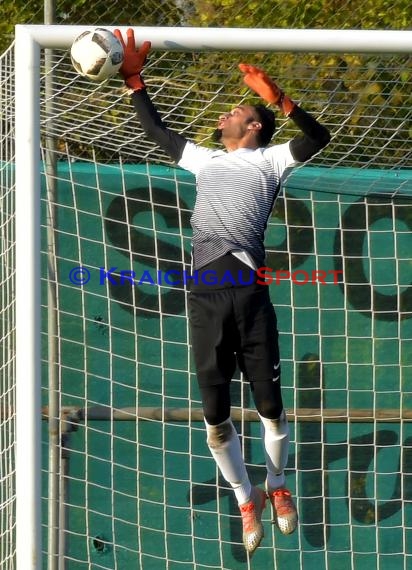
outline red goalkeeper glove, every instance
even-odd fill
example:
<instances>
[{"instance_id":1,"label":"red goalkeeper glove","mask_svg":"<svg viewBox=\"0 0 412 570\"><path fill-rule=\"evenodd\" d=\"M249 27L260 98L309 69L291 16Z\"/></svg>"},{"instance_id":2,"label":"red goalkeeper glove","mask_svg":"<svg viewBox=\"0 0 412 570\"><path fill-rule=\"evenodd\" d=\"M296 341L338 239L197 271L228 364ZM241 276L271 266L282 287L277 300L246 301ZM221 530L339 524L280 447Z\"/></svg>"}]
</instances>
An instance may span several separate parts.
<instances>
[{"instance_id":1,"label":"red goalkeeper glove","mask_svg":"<svg viewBox=\"0 0 412 570\"><path fill-rule=\"evenodd\" d=\"M278 106L287 117L292 111L296 104L287 96L283 92L269 77L264 71L252 65L241 63L239 65L240 70L244 75L243 80L248 87L254 91L263 99L267 102Z\"/></svg>"},{"instance_id":2,"label":"red goalkeeper glove","mask_svg":"<svg viewBox=\"0 0 412 570\"><path fill-rule=\"evenodd\" d=\"M124 59L120 69L120 73L124 79L126 85L134 91L138 91L146 87L141 76L141 72L151 46L151 41L145 41L140 48L136 49L134 34L134 30L130 28L127 31L127 41L126 45L119 29L114 30L114 34L122 44L124 52Z\"/></svg>"}]
</instances>

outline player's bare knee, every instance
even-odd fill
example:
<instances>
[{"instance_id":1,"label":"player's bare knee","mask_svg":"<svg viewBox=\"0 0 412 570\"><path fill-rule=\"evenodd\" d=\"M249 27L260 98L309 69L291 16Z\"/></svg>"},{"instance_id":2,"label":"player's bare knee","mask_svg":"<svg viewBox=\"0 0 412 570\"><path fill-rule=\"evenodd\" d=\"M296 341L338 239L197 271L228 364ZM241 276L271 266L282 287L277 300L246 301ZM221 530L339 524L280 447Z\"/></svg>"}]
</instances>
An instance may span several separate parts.
<instances>
[{"instance_id":1,"label":"player's bare knee","mask_svg":"<svg viewBox=\"0 0 412 570\"><path fill-rule=\"evenodd\" d=\"M207 425L207 442L208 446L212 449L217 449L223 446L227 442L231 439L233 433L233 429L231 421L226 421L222 423L217 425Z\"/></svg>"}]
</instances>

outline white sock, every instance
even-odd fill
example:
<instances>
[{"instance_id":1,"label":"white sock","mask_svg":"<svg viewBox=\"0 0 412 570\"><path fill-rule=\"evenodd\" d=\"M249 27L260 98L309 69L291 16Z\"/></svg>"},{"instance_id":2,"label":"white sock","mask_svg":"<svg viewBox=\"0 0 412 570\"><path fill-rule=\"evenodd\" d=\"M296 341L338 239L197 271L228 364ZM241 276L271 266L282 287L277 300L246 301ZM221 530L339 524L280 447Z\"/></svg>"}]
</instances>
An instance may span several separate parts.
<instances>
[{"instance_id":1,"label":"white sock","mask_svg":"<svg viewBox=\"0 0 412 570\"><path fill-rule=\"evenodd\" d=\"M230 418L215 426L210 425L205 421L207 433L207 443L211 453L224 479L230 484L234 491L238 504L244 504L250 499L252 488L246 469L242 455L239 438L231 419Z\"/></svg>"},{"instance_id":2,"label":"white sock","mask_svg":"<svg viewBox=\"0 0 412 570\"><path fill-rule=\"evenodd\" d=\"M289 444L289 428L286 413L282 411L280 418L276 420L264 418L260 415L262 437L264 445L265 457L267 469L267 478L266 485L268 490L276 489L285 486L285 477L284 470L287 464Z\"/></svg>"}]
</instances>

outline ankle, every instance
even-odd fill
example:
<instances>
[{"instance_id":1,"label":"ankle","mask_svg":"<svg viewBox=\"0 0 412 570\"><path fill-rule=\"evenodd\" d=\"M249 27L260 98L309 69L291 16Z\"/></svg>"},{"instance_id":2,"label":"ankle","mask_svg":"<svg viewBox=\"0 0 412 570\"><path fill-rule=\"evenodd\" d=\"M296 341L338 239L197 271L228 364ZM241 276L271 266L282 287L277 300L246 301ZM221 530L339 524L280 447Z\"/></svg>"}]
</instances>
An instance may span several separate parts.
<instances>
[{"instance_id":1,"label":"ankle","mask_svg":"<svg viewBox=\"0 0 412 570\"><path fill-rule=\"evenodd\" d=\"M273 491L277 489L281 488L285 486L285 476L284 472L278 474L274 474L268 473L266 481L266 488L267 492Z\"/></svg>"},{"instance_id":2,"label":"ankle","mask_svg":"<svg viewBox=\"0 0 412 570\"><path fill-rule=\"evenodd\" d=\"M251 500L252 492L252 486L249 479L243 481L239 486L233 487L234 493L239 506L243 505Z\"/></svg>"}]
</instances>

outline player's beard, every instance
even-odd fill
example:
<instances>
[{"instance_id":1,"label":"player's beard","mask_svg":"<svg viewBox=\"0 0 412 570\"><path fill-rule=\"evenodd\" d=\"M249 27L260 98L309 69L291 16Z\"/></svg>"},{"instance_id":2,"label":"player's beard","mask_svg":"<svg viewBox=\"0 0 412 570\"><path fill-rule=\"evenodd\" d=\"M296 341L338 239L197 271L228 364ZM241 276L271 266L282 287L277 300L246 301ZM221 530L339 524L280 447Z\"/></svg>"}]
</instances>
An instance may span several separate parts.
<instances>
[{"instance_id":1,"label":"player's beard","mask_svg":"<svg viewBox=\"0 0 412 570\"><path fill-rule=\"evenodd\" d=\"M217 143L221 142L222 136L222 129L220 129L216 128L213 132L211 136L212 143L213 142Z\"/></svg>"}]
</instances>

